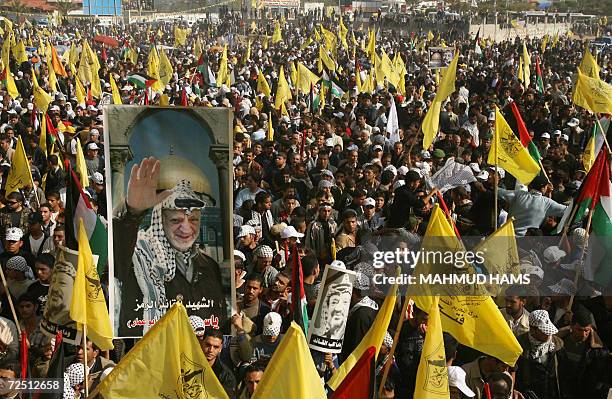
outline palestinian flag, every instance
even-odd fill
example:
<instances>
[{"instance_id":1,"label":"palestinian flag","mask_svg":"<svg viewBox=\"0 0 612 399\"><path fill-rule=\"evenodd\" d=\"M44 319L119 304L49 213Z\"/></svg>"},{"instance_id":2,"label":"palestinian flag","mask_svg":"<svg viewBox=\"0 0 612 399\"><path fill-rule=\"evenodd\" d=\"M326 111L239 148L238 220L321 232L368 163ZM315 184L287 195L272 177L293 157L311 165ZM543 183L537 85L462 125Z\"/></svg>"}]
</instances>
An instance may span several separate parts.
<instances>
[{"instance_id":1,"label":"palestinian flag","mask_svg":"<svg viewBox=\"0 0 612 399\"><path fill-rule=\"evenodd\" d=\"M66 245L69 249L78 250L77 237L76 233L78 230L78 222L82 217L87 233L92 253L99 256L97 267L98 273L102 274L107 261L108 249L108 240L106 228L94 210L89 200L89 196L82 189L79 178L74 171L70 168L69 161L66 161L67 164L65 170L69 171L67 179L66 205L65 209L66 221L65 227Z\"/></svg>"},{"instance_id":2,"label":"palestinian flag","mask_svg":"<svg viewBox=\"0 0 612 399\"><path fill-rule=\"evenodd\" d=\"M341 98L345 95L345 91L333 80L329 76L325 70L323 72L321 83L322 81L322 85L326 86L330 91L332 97L336 97Z\"/></svg>"},{"instance_id":3,"label":"palestinian flag","mask_svg":"<svg viewBox=\"0 0 612 399\"><path fill-rule=\"evenodd\" d=\"M132 74L127 77L128 81L132 83L137 87L142 89L146 89L153 85L157 80L147 75L143 74Z\"/></svg>"},{"instance_id":4,"label":"palestinian flag","mask_svg":"<svg viewBox=\"0 0 612 399\"><path fill-rule=\"evenodd\" d=\"M612 270L609 266L608 255L612 253L612 206L610 174L610 166L607 158L608 148L604 145L599 152L596 160L582 184L580 193L576 202L578 207L576 214L577 220L583 220L587 209L593 214L591 222L592 228L591 237L595 240L590 240L589 253L591 260L586 262L594 269L598 268L594 275L594 281L605 287L612 281Z\"/></svg>"},{"instance_id":5,"label":"palestinian flag","mask_svg":"<svg viewBox=\"0 0 612 399\"><path fill-rule=\"evenodd\" d=\"M536 146L533 142L531 137L528 132L524 122L516 104L513 100L510 104L512 112L516 125L522 145L527 149L530 155L536 163L540 163L541 156Z\"/></svg>"},{"instance_id":6,"label":"palestinian flag","mask_svg":"<svg viewBox=\"0 0 612 399\"><path fill-rule=\"evenodd\" d=\"M376 370L375 362L376 358L376 348L373 345L365 350L361 357L342 381L341 383L331 396L330 399L373 399L375 394L376 382L375 384Z\"/></svg>"},{"instance_id":7,"label":"palestinian flag","mask_svg":"<svg viewBox=\"0 0 612 399\"><path fill-rule=\"evenodd\" d=\"M536 89L540 94L544 94L544 89L542 75L540 64L540 60L539 56L536 56Z\"/></svg>"},{"instance_id":8,"label":"palestinian flag","mask_svg":"<svg viewBox=\"0 0 612 399\"><path fill-rule=\"evenodd\" d=\"M307 303L303 283L303 276L301 260L297 246L294 246L293 251L292 285L291 296L291 313L293 316L293 320L301 327L304 332L305 336L308 336L308 324Z\"/></svg>"},{"instance_id":9,"label":"palestinian flag","mask_svg":"<svg viewBox=\"0 0 612 399\"><path fill-rule=\"evenodd\" d=\"M204 63L203 54L201 54L197 62L196 69L196 71L202 74L204 74L206 71L206 64Z\"/></svg>"}]
</instances>

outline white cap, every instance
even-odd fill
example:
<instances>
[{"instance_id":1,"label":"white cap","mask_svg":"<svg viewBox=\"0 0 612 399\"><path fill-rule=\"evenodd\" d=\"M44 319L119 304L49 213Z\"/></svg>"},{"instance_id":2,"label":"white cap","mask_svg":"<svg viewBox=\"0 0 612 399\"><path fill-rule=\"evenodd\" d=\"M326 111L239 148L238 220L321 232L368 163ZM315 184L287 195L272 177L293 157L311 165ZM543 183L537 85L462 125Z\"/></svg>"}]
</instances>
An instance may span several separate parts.
<instances>
[{"instance_id":1,"label":"white cap","mask_svg":"<svg viewBox=\"0 0 612 399\"><path fill-rule=\"evenodd\" d=\"M235 258L236 257L240 258L244 263L246 260L246 258L243 252L239 250L234 249L234 250L233 254Z\"/></svg>"},{"instance_id":2,"label":"white cap","mask_svg":"<svg viewBox=\"0 0 612 399\"><path fill-rule=\"evenodd\" d=\"M425 150L424 149L421 153L421 156L425 159L430 159L431 157L431 155L429 151Z\"/></svg>"},{"instance_id":3,"label":"white cap","mask_svg":"<svg viewBox=\"0 0 612 399\"><path fill-rule=\"evenodd\" d=\"M16 227L11 227L6 230L5 240L8 241L17 241L21 240L23 236L23 232L20 228Z\"/></svg>"},{"instance_id":4,"label":"white cap","mask_svg":"<svg viewBox=\"0 0 612 399\"><path fill-rule=\"evenodd\" d=\"M475 394L467 385L465 379L466 373L461 367L455 366L448 366L448 376L449 386L457 388L461 391L462 394L470 398L475 396Z\"/></svg>"},{"instance_id":5,"label":"white cap","mask_svg":"<svg viewBox=\"0 0 612 399\"><path fill-rule=\"evenodd\" d=\"M543 251L543 256L545 261L549 263L555 263L562 259L562 258L566 256L566 252L560 249L560 248L556 246L552 246L547 248Z\"/></svg>"},{"instance_id":6,"label":"white cap","mask_svg":"<svg viewBox=\"0 0 612 399\"><path fill-rule=\"evenodd\" d=\"M32 111L34 106L33 105L32 103L28 103L27 105L27 109L30 111Z\"/></svg>"},{"instance_id":7,"label":"white cap","mask_svg":"<svg viewBox=\"0 0 612 399\"><path fill-rule=\"evenodd\" d=\"M383 149L381 145L374 145L373 147L373 151L380 150L382 151Z\"/></svg>"},{"instance_id":8,"label":"white cap","mask_svg":"<svg viewBox=\"0 0 612 399\"><path fill-rule=\"evenodd\" d=\"M395 190L405 185L405 181L403 180L397 180L393 185L393 189Z\"/></svg>"},{"instance_id":9,"label":"white cap","mask_svg":"<svg viewBox=\"0 0 612 399\"><path fill-rule=\"evenodd\" d=\"M571 127L575 127L579 125L580 121L576 118L573 118L566 124Z\"/></svg>"},{"instance_id":10,"label":"white cap","mask_svg":"<svg viewBox=\"0 0 612 399\"><path fill-rule=\"evenodd\" d=\"M94 173L91 177L91 178L94 183L99 185L104 184L104 179L103 175L99 172L94 172Z\"/></svg>"},{"instance_id":11,"label":"white cap","mask_svg":"<svg viewBox=\"0 0 612 399\"><path fill-rule=\"evenodd\" d=\"M89 131L89 135L90 137L94 135L100 135L100 134L99 130L94 128Z\"/></svg>"},{"instance_id":12,"label":"white cap","mask_svg":"<svg viewBox=\"0 0 612 399\"><path fill-rule=\"evenodd\" d=\"M569 136L566 134L562 134L561 136L561 140L569 141Z\"/></svg>"},{"instance_id":13,"label":"white cap","mask_svg":"<svg viewBox=\"0 0 612 399\"><path fill-rule=\"evenodd\" d=\"M97 146L97 144L92 142L92 143L87 144L87 145L86 149L89 150L97 150L101 149Z\"/></svg>"},{"instance_id":14,"label":"white cap","mask_svg":"<svg viewBox=\"0 0 612 399\"><path fill-rule=\"evenodd\" d=\"M369 197L364 200L364 206L374 206L374 208L376 204L374 199L370 197Z\"/></svg>"},{"instance_id":15,"label":"white cap","mask_svg":"<svg viewBox=\"0 0 612 399\"><path fill-rule=\"evenodd\" d=\"M470 162L469 166L475 174L476 173L480 173L481 171L479 164L475 162L471 163Z\"/></svg>"},{"instance_id":16,"label":"white cap","mask_svg":"<svg viewBox=\"0 0 612 399\"><path fill-rule=\"evenodd\" d=\"M553 130L553 135L556 136L560 136L562 134L561 130L555 130L554 132Z\"/></svg>"},{"instance_id":17,"label":"white cap","mask_svg":"<svg viewBox=\"0 0 612 399\"><path fill-rule=\"evenodd\" d=\"M291 238L300 238L304 237L304 234L297 232L297 230L292 226L287 226L282 230L280 235L282 239Z\"/></svg>"},{"instance_id":18,"label":"white cap","mask_svg":"<svg viewBox=\"0 0 612 399\"><path fill-rule=\"evenodd\" d=\"M241 226L238 236L238 238L244 237L249 234L255 235L256 233L254 227L248 225L245 225Z\"/></svg>"},{"instance_id":19,"label":"white cap","mask_svg":"<svg viewBox=\"0 0 612 399\"><path fill-rule=\"evenodd\" d=\"M550 139L550 134L546 132L544 132L541 136L542 139Z\"/></svg>"},{"instance_id":20,"label":"white cap","mask_svg":"<svg viewBox=\"0 0 612 399\"><path fill-rule=\"evenodd\" d=\"M90 104L87 108L88 111L98 111L98 110L95 106L91 105Z\"/></svg>"}]
</instances>

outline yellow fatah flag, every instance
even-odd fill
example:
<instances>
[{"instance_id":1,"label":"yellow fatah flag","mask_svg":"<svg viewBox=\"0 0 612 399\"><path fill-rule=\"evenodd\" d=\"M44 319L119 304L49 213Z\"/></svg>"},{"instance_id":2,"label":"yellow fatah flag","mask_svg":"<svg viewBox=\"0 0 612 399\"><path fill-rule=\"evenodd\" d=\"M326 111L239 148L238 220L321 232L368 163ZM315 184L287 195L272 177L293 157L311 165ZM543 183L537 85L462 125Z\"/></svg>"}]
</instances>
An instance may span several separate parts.
<instances>
[{"instance_id":1,"label":"yellow fatah flag","mask_svg":"<svg viewBox=\"0 0 612 399\"><path fill-rule=\"evenodd\" d=\"M290 62L290 78L292 85L292 86L294 89L297 85L298 79L298 71L295 65L295 62Z\"/></svg>"},{"instance_id":2,"label":"yellow fatah flag","mask_svg":"<svg viewBox=\"0 0 612 399\"><path fill-rule=\"evenodd\" d=\"M114 78L112 74L112 73L109 75L110 79L111 90L112 92L113 104L118 105L122 104L122 102L120 92L117 86Z\"/></svg>"},{"instance_id":3,"label":"yellow fatah flag","mask_svg":"<svg viewBox=\"0 0 612 399\"><path fill-rule=\"evenodd\" d=\"M442 329L455 337L460 343L497 358L509 365L513 366L522 352L522 349L491 297L479 295L480 296L441 296L439 304ZM422 245L423 251L448 251L454 253L466 250L456 236L443 211L435 204ZM421 309L431 309L433 299L431 288L427 285L416 286L417 293L413 298L417 306ZM430 275L441 271L420 262L415 268L414 274L418 279L420 275ZM455 265L449 265L454 269L456 274Z\"/></svg>"},{"instance_id":4,"label":"yellow fatah flag","mask_svg":"<svg viewBox=\"0 0 612 399\"><path fill-rule=\"evenodd\" d=\"M559 35L558 31L554 34L553 41L551 47L552 48L554 49L558 43L559 41Z\"/></svg>"},{"instance_id":5,"label":"yellow fatah flag","mask_svg":"<svg viewBox=\"0 0 612 399\"><path fill-rule=\"evenodd\" d=\"M439 306L439 297L435 297L428 312L427 330L419 363L416 379L414 394L414 399L449 399L450 397L445 351Z\"/></svg>"},{"instance_id":6,"label":"yellow fatah flag","mask_svg":"<svg viewBox=\"0 0 612 399\"><path fill-rule=\"evenodd\" d=\"M248 40L247 46L247 50L245 58L246 61L250 61L251 57L251 49L252 41L250 40Z\"/></svg>"},{"instance_id":7,"label":"yellow fatah flag","mask_svg":"<svg viewBox=\"0 0 612 399\"><path fill-rule=\"evenodd\" d=\"M109 375L101 381L98 390L105 398L122 399L148 399L156 397L224 399L228 397L206 359L189 321L185 307L180 303L176 303L168 311L144 336L115 367Z\"/></svg>"},{"instance_id":8,"label":"yellow fatah flag","mask_svg":"<svg viewBox=\"0 0 612 399\"><path fill-rule=\"evenodd\" d=\"M74 42L72 42L69 50L69 54L67 58L64 58L64 61L70 64L76 65L78 63L79 59L79 52L77 47Z\"/></svg>"},{"instance_id":9,"label":"yellow fatah flag","mask_svg":"<svg viewBox=\"0 0 612 399\"><path fill-rule=\"evenodd\" d=\"M13 56L18 63L22 63L29 60L26 52L25 45L22 40L19 40L16 45L12 47Z\"/></svg>"},{"instance_id":10,"label":"yellow fatah flag","mask_svg":"<svg viewBox=\"0 0 612 399\"><path fill-rule=\"evenodd\" d=\"M10 43L10 39L7 37L4 41L2 47L2 63L5 68L8 68L10 64L10 56L11 50ZM10 32L9 34L9 38L11 36Z\"/></svg>"},{"instance_id":11,"label":"yellow fatah flag","mask_svg":"<svg viewBox=\"0 0 612 399\"><path fill-rule=\"evenodd\" d=\"M52 65L52 62L50 58L47 58L48 75L48 84L49 88L52 93L57 92L57 79L56 74Z\"/></svg>"},{"instance_id":12,"label":"yellow fatah flag","mask_svg":"<svg viewBox=\"0 0 612 399\"><path fill-rule=\"evenodd\" d=\"M434 38L434 36L432 32L430 31L428 31L427 39L428 41L432 41Z\"/></svg>"},{"instance_id":13,"label":"yellow fatah flag","mask_svg":"<svg viewBox=\"0 0 612 399\"><path fill-rule=\"evenodd\" d=\"M520 272L518 250L513 222L514 217L510 219L471 250L475 253L482 252L484 260L484 266L489 275L511 275L518 276ZM507 288L502 285L491 288L498 290L495 292L489 291L490 295L495 296L499 295L502 289Z\"/></svg>"},{"instance_id":14,"label":"yellow fatah flag","mask_svg":"<svg viewBox=\"0 0 612 399\"><path fill-rule=\"evenodd\" d=\"M280 42L283 40L281 31L280 24L278 21L276 21L274 31L272 37L272 44L275 44Z\"/></svg>"},{"instance_id":15,"label":"yellow fatah flag","mask_svg":"<svg viewBox=\"0 0 612 399\"><path fill-rule=\"evenodd\" d=\"M135 49L131 48L126 52L126 58L133 64L137 64L138 54Z\"/></svg>"},{"instance_id":16,"label":"yellow fatah flag","mask_svg":"<svg viewBox=\"0 0 612 399\"><path fill-rule=\"evenodd\" d=\"M194 51L195 59L198 60L202 54L203 53L202 44L199 37L197 37L194 46Z\"/></svg>"},{"instance_id":17,"label":"yellow fatah flag","mask_svg":"<svg viewBox=\"0 0 612 399\"><path fill-rule=\"evenodd\" d=\"M84 84L89 83L94 83L94 80L99 80L97 73L100 67L100 65L96 55L90 47L87 41L83 41L83 46L80 57L78 69L78 76Z\"/></svg>"},{"instance_id":18,"label":"yellow fatah flag","mask_svg":"<svg viewBox=\"0 0 612 399\"><path fill-rule=\"evenodd\" d=\"M302 63L298 61L298 66L297 70L298 74L297 85L298 90L305 94L311 93L310 92L311 85L316 85L321 78L311 71Z\"/></svg>"},{"instance_id":19,"label":"yellow fatah flag","mask_svg":"<svg viewBox=\"0 0 612 399\"><path fill-rule=\"evenodd\" d=\"M76 88L75 89L77 101L77 103L82 105L86 103L85 96L85 91L84 87L80 81L80 79L76 78L75 80L75 84Z\"/></svg>"},{"instance_id":20,"label":"yellow fatah flag","mask_svg":"<svg viewBox=\"0 0 612 399\"><path fill-rule=\"evenodd\" d=\"M376 50L376 36L375 31L369 31L369 39L368 44L366 49L366 53L369 55L372 62L373 63L375 62Z\"/></svg>"},{"instance_id":21,"label":"yellow fatah flag","mask_svg":"<svg viewBox=\"0 0 612 399\"><path fill-rule=\"evenodd\" d=\"M359 69L357 69L356 74L356 84L357 94L359 94L363 92L363 87L361 79L361 73Z\"/></svg>"},{"instance_id":22,"label":"yellow fatah flag","mask_svg":"<svg viewBox=\"0 0 612 399\"><path fill-rule=\"evenodd\" d=\"M20 189L27 185L33 186L33 180L30 167L23 144L21 136L19 136L16 150L14 154L13 154L11 167L8 175L5 189L7 195Z\"/></svg>"},{"instance_id":23,"label":"yellow fatah flag","mask_svg":"<svg viewBox=\"0 0 612 399\"><path fill-rule=\"evenodd\" d=\"M435 97L423 121L422 128L424 136L423 143L423 149L428 150L438 133L441 107L446 98L455 91L456 72L459 56L459 52L456 52L455 56L442 78Z\"/></svg>"},{"instance_id":24,"label":"yellow fatah flag","mask_svg":"<svg viewBox=\"0 0 612 399\"><path fill-rule=\"evenodd\" d=\"M279 77L275 99L275 108L280 109L282 104L286 101L292 99L292 96L290 91L289 86L284 74L284 69L282 65L279 73Z\"/></svg>"},{"instance_id":25,"label":"yellow fatah flag","mask_svg":"<svg viewBox=\"0 0 612 399\"><path fill-rule=\"evenodd\" d=\"M161 82L159 68L160 70L160 62L158 52L156 46L152 45L147 62L147 74L156 81L151 86L151 90L158 92L162 92L166 86Z\"/></svg>"},{"instance_id":26,"label":"yellow fatah flag","mask_svg":"<svg viewBox=\"0 0 612 399\"><path fill-rule=\"evenodd\" d=\"M370 347L374 347L376 351L376 356L378 356L379 351L390 323L397 296L397 284L393 284L377 314L375 319L370 328L359 344L337 370L327 384L335 391L341 383L362 356L365 351Z\"/></svg>"},{"instance_id":27,"label":"yellow fatah flag","mask_svg":"<svg viewBox=\"0 0 612 399\"><path fill-rule=\"evenodd\" d=\"M83 325L87 325L87 335L92 341L96 345L103 351L109 350L114 348L112 341L113 335L111 324L102 287L91 250L87 233L82 218L79 219L78 242L78 263L72 296L70 311L70 316L77 324L79 330L83 330Z\"/></svg>"},{"instance_id":28,"label":"yellow fatah flag","mask_svg":"<svg viewBox=\"0 0 612 399\"><path fill-rule=\"evenodd\" d=\"M45 91L39 86L34 70L32 70L33 90L34 98L34 102L37 108L43 112L43 115L47 110L49 105L52 101L52 97Z\"/></svg>"},{"instance_id":29,"label":"yellow fatah flag","mask_svg":"<svg viewBox=\"0 0 612 399\"><path fill-rule=\"evenodd\" d=\"M336 66L335 63L330 57L327 52L323 47L324 46L319 46L319 55L320 65L323 65L331 72L336 70ZM319 72L321 72L323 68L319 68Z\"/></svg>"},{"instance_id":30,"label":"yellow fatah flag","mask_svg":"<svg viewBox=\"0 0 612 399\"><path fill-rule=\"evenodd\" d=\"M347 52L348 50L348 43L346 38L348 31L343 22L342 18L340 18L339 21L339 37L342 45Z\"/></svg>"},{"instance_id":31,"label":"yellow fatah flag","mask_svg":"<svg viewBox=\"0 0 612 399\"><path fill-rule=\"evenodd\" d=\"M218 72L216 78L216 82L219 87L227 81L227 78L229 74L228 64L227 45L227 43L224 47L222 55L219 66Z\"/></svg>"},{"instance_id":32,"label":"yellow fatah flag","mask_svg":"<svg viewBox=\"0 0 612 399\"><path fill-rule=\"evenodd\" d=\"M186 43L187 34L188 30L177 27L176 26L174 30L175 42L175 46L184 46Z\"/></svg>"},{"instance_id":33,"label":"yellow fatah flag","mask_svg":"<svg viewBox=\"0 0 612 399\"><path fill-rule=\"evenodd\" d=\"M310 37L308 37L300 47L300 51L302 51L307 48L307 47L313 43L313 39Z\"/></svg>"},{"instance_id":34,"label":"yellow fatah flag","mask_svg":"<svg viewBox=\"0 0 612 399\"><path fill-rule=\"evenodd\" d=\"M588 48L588 46L585 46L585 50L584 55L579 68L582 73L587 76L596 79L600 79L599 75L600 69L595 58L591 53Z\"/></svg>"},{"instance_id":35,"label":"yellow fatah flag","mask_svg":"<svg viewBox=\"0 0 612 399\"><path fill-rule=\"evenodd\" d=\"M400 73L400 78L398 84L396 88L398 91L402 96L406 96L406 85L405 80L406 70L407 69L403 68Z\"/></svg>"},{"instance_id":36,"label":"yellow fatah flag","mask_svg":"<svg viewBox=\"0 0 612 399\"><path fill-rule=\"evenodd\" d=\"M541 49L541 54L544 54L546 50L549 39L549 35L547 33L543 38L541 45L540 51Z\"/></svg>"},{"instance_id":37,"label":"yellow fatah flag","mask_svg":"<svg viewBox=\"0 0 612 399\"><path fill-rule=\"evenodd\" d=\"M162 49L160 53L160 62L159 73L160 79L164 86L168 84L172 78L173 72L173 68L171 63L164 50Z\"/></svg>"},{"instance_id":38,"label":"yellow fatah flag","mask_svg":"<svg viewBox=\"0 0 612 399\"><path fill-rule=\"evenodd\" d=\"M76 148L77 152L76 157L76 172L78 172L80 178L81 186L84 188L89 187L89 179L84 155L82 146L81 145L80 140L77 136L77 144Z\"/></svg>"},{"instance_id":39,"label":"yellow fatah flag","mask_svg":"<svg viewBox=\"0 0 612 399\"><path fill-rule=\"evenodd\" d=\"M11 98L16 99L21 96L20 95L16 87L15 81L9 68L5 66L4 73L6 81L6 89L9 94Z\"/></svg>"},{"instance_id":40,"label":"yellow fatah flag","mask_svg":"<svg viewBox=\"0 0 612 399\"><path fill-rule=\"evenodd\" d=\"M270 97L271 95L271 90L269 84L265 78L261 70L258 70L257 89L256 88L257 93L263 93L265 96Z\"/></svg>"},{"instance_id":41,"label":"yellow fatah flag","mask_svg":"<svg viewBox=\"0 0 612 399\"><path fill-rule=\"evenodd\" d=\"M272 119L271 115L271 111L268 115L268 129L267 140L270 141L274 141L274 132Z\"/></svg>"},{"instance_id":42,"label":"yellow fatah flag","mask_svg":"<svg viewBox=\"0 0 612 399\"><path fill-rule=\"evenodd\" d=\"M495 132L487 162L491 165L499 166L511 174L518 180L525 185L529 185L534 178L540 173L540 167L533 159L527 150L513 132L501 113L497 107L495 113L496 118L495 123Z\"/></svg>"},{"instance_id":43,"label":"yellow fatah flag","mask_svg":"<svg viewBox=\"0 0 612 399\"><path fill-rule=\"evenodd\" d=\"M519 60L518 75L518 80L522 82L524 77L523 64L523 60L522 56Z\"/></svg>"},{"instance_id":44,"label":"yellow fatah flag","mask_svg":"<svg viewBox=\"0 0 612 399\"><path fill-rule=\"evenodd\" d=\"M600 79L595 79L584 75L578 68L578 79L577 79L572 99L575 104L594 113L612 114L612 86Z\"/></svg>"},{"instance_id":45,"label":"yellow fatah flag","mask_svg":"<svg viewBox=\"0 0 612 399\"><path fill-rule=\"evenodd\" d=\"M313 360L305 337L301 328L293 321L272 356L266 369L251 399L266 399L270 398L281 399L319 399L326 398L326 393L322 382ZM287 386L287 381L291 381L291 387Z\"/></svg>"},{"instance_id":46,"label":"yellow fatah flag","mask_svg":"<svg viewBox=\"0 0 612 399\"><path fill-rule=\"evenodd\" d=\"M531 82L530 79L530 70L531 60L525 43L523 43L523 53L522 57L523 63L523 74L519 75L519 79L523 82L525 88L528 88Z\"/></svg>"}]
</instances>

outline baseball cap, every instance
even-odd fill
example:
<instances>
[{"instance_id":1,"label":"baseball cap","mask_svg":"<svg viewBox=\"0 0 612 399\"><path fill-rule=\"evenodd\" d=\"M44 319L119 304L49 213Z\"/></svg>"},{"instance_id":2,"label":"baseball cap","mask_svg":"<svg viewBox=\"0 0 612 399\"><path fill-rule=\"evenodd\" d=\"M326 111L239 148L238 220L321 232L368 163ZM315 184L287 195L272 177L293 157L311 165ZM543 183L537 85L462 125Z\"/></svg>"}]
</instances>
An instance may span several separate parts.
<instances>
[{"instance_id":1,"label":"baseball cap","mask_svg":"<svg viewBox=\"0 0 612 399\"><path fill-rule=\"evenodd\" d=\"M580 121L576 118L573 118L566 124L571 127L575 127L579 125Z\"/></svg>"},{"instance_id":2,"label":"baseball cap","mask_svg":"<svg viewBox=\"0 0 612 399\"><path fill-rule=\"evenodd\" d=\"M432 156L435 158L444 158L446 155L444 151L440 149L435 149L433 152Z\"/></svg>"},{"instance_id":3,"label":"baseball cap","mask_svg":"<svg viewBox=\"0 0 612 399\"><path fill-rule=\"evenodd\" d=\"M529 315L529 326L537 328L543 333L550 336L557 334L558 330L551 321L548 314L547 310L533 310Z\"/></svg>"},{"instance_id":4,"label":"baseball cap","mask_svg":"<svg viewBox=\"0 0 612 399\"><path fill-rule=\"evenodd\" d=\"M427 150L423 150L420 155L425 159L429 159L431 158L431 154Z\"/></svg>"},{"instance_id":5,"label":"baseball cap","mask_svg":"<svg viewBox=\"0 0 612 399\"><path fill-rule=\"evenodd\" d=\"M99 150L99 148L96 143L90 143L88 144L86 149L89 150Z\"/></svg>"},{"instance_id":6,"label":"baseball cap","mask_svg":"<svg viewBox=\"0 0 612 399\"><path fill-rule=\"evenodd\" d=\"M560 131L562 130L555 130L553 133L554 136L560 136L562 132Z\"/></svg>"},{"instance_id":7,"label":"baseball cap","mask_svg":"<svg viewBox=\"0 0 612 399\"><path fill-rule=\"evenodd\" d=\"M104 184L104 179L103 175L99 172L94 172L94 173L91 178L94 183L99 185Z\"/></svg>"},{"instance_id":8,"label":"baseball cap","mask_svg":"<svg viewBox=\"0 0 612 399\"><path fill-rule=\"evenodd\" d=\"M5 240L10 241L17 241L21 240L23 236L23 232L20 228L16 227L11 227L6 230Z\"/></svg>"},{"instance_id":9,"label":"baseball cap","mask_svg":"<svg viewBox=\"0 0 612 399\"><path fill-rule=\"evenodd\" d=\"M282 230L280 235L282 239L291 238L300 238L304 237L304 234L297 232L297 231L294 226L287 226Z\"/></svg>"},{"instance_id":10,"label":"baseball cap","mask_svg":"<svg viewBox=\"0 0 612 399\"><path fill-rule=\"evenodd\" d=\"M255 235L256 233L254 227L248 225L244 225L240 227L240 232L239 230L238 238L244 237L248 235L249 234Z\"/></svg>"},{"instance_id":11,"label":"baseball cap","mask_svg":"<svg viewBox=\"0 0 612 399\"><path fill-rule=\"evenodd\" d=\"M566 134L562 134L561 137L562 140L569 141L569 136Z\"/></svg>"},{"instance_id":12,"label":"baseball cap","mask_svg":"<svg viewBox=\"0 0 612 399\"><path fill-rule=\"evenodd\" d=\"M373 198L369 197L367 198L366 198L364 202L364 206L370 206L375 207L375 200Z\"/></svg>"},{"instance_id":13,"label":"baseball cap","mask_svg":"<svg viewBox=\"0 0 612 399\"><path fill-rule=\"evenodd\" d=\"M263 328L262 335L267 336L279 336L281 331L282 319L281 315L275 312L270 312L263 318Z\"/></svg>"},{"instance_id":14,"label":"baseball cap","mask_svg":"<svg viewBox=\"0 0 612 399\"><path fill-rule=\"evenodd\" d=\"M488 180L489 174L486 170L482 170L476 177L477 179L484 180Z\"/></svg>"},{"instance_id":15,"label":"baseball cap","mask_svg":"<svg viewBox=\"0 0 612 399\"><path fill-rule=\"evenodd\" d=\"M566 252L560 249L560 248L556 246L552 246L547 248L543 251L543 256L545 261L549 263L555 263L562 259L562 258L566 256Z\"/></svg>"},{"instance_id":16,"label":"baseball cap","mask_svg":"<svg viewBox=\"0 0 612 399\"><path fill-rule=\"evenodd\" d=\"M235 249L233 253L234 257L238 257L239 258L244 262L246 261L246 258L243 252Z\"/></svg>"},{"instance_id":17,"label":"baseball cap","mask_svg":"<svg viewBox=\"0 0 612 399\"><path fill-rule=\"evenodd\" d=\"M542 139L550 139L550 134L546 132L544 132L541 136Z\"/></svg>"},{"instance_id":18,"label":"baseball cap","mask_svg":"<svg viewBox=\"0 0 612 399\"><path fill-rule=\"evenodd\" d=\"M374 145L373 147L373 151L380 150L382 151L383 149L381 145Z\"/></svg>"},{"instance_id":19,"label":"baseball cap","mask_svg":"<svg viewBox=\"0 0 612 399\"><path fill-rule=\"evenodd\" d=\"M457 388L461 391L462 394L470 398L475 396L475 394L467 385L465 379L466 373L461 367L455 366L448 366L448 376L449 386Z\"/></svg>"}]
</instances>

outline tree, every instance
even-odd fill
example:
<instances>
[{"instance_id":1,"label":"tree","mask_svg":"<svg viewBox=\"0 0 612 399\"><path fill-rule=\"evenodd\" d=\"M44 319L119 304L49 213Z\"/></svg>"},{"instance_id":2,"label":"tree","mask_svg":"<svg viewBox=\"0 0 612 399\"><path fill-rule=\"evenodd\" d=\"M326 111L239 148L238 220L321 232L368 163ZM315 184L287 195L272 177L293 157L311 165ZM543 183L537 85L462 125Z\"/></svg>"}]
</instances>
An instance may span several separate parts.
<instances>
[{"instance_id":1,"label":"tree","mask_svg":"<svg viewBox=\"0 0 612 399\"><path fill-rule=\"evenodd\" d=\"M58 12L62 15L67 15L69 12L77 9L80 8L80 5L76 3L71 0L58 0L55 6Z\"/></svg>"}]
</instances>

